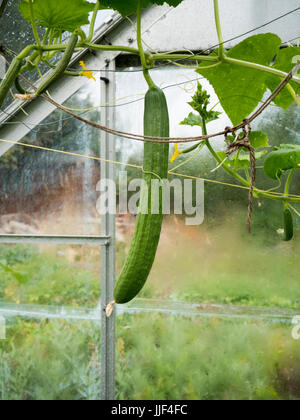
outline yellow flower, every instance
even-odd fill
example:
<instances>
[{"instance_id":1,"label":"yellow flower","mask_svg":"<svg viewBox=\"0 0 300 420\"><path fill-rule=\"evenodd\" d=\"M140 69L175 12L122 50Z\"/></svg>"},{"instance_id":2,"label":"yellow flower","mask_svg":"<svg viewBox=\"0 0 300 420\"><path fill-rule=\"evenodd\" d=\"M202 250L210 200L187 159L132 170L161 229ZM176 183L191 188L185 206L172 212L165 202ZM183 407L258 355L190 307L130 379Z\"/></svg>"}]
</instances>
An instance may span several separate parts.
<instances>
[{"instance_id":1,"label":"yellow flower","mask_svg":"<svg viewBox=\"0 0 300 420\"><path fill-rule=\"evenodd\" d=\"M83 61L80 61L80 64L83 70L80 74L80 75L88 78L89 79L94 79L92 80L96 81L96 79L93 75L92 71L89 70L85 65Z\"/></svg>"},{"instance_id":2,"label":"yellow flower","mask_svg":"<svg viewBox=\"0 0 300 420\"><path fill-rule=\"evenodd\" d=\"M175 150L173 155L170 161L172 164L180 155L181 154L183 153L178 149L178 145L176 142L175 146Z\"/></svg>"}]
</instances>

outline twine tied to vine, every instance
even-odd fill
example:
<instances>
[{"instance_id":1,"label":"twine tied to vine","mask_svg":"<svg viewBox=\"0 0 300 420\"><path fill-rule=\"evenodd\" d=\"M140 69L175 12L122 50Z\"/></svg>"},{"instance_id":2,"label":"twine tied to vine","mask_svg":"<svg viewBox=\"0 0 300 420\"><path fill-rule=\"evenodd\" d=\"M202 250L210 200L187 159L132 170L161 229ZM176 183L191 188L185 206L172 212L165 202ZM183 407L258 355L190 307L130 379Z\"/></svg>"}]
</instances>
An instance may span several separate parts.
<instances>
[{"instance_id":1,"label":"twine tied to vine","mask_svg":"<svg viewBox=\"0 0 300 420\"><path fill-rule=\"evenodd\" d=\"M227 146L226 153L228 157L243 148L248 149L250 154L251 170L251 178L249 196L248 216L247 223L249 233L251 233L251 224L253 209L253 203L254 189L256 178L256 163L255 150L250 141L250 137L252 129L249 121L245 118L244 123L243 132L243 136L237 135L235 133L230 127L225 127L225 138ZM235 134L235 139L232 143L228 136L229 133Z\"/></svg>"}]
</instances>

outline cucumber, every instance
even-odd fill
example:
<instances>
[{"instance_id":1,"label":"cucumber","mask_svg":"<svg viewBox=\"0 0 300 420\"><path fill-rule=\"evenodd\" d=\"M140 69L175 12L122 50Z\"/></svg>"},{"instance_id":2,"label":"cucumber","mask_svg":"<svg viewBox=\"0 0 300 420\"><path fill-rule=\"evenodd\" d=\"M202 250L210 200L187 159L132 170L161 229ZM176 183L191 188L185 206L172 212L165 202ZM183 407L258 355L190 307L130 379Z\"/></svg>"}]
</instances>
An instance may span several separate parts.
<instances>
[{"instance_id":1,"label":"cucumber","mask_svg":"<svg viewBox=\"0 0 300 420\"><path fill-rule=\"evenodd\" d=\"M147 191L142 187L136 227L127 259L116 285L114 292L115 303L122 304L127 303L137 296L145 284L151 270L155 257L160 237L163 219L162 208L162 191L160 191L159 204L159 214L152 214L151 207L151 183L152 179L157 179L156 174L162 179L166 179L168 174L169 148L169 143L156 143L146 142L144 146L144 174L143 178L146 182L149 193L147 197ZM165 96L162 90L155 86L150 87L145 97L144 128L144 136L163 137L169 137L169 117L167 104Z\"/></svg>"},{"instance_id":2,"label":"cucumber","mask_svg":"<svg viewBox=\"0 0 300 420\"><path fill-rule=\"evenodd\" d=\"M14 83L19 74L20 70L22 66L22 60L15 57L10 66L5 76L0 85L0 107L1 107L5 99L7 94Z\"/></svg>"},{"instance_id":3,"label":"cucumber","mask_svg":"<svg viewBox=\"0 0 300 420\"><path fill-rule=\"evenodd\" d=\"M284 241L286 241L287 242L292 240L294 235L294 228L293 217L291 212L289 209L285 209L284 212Z\"/></svg>"},{"instance_id":4,"label":"cucumber","mask_svg":"<svg viewBox=\"0 0 300 420\"><path fill-rule=\"evenodd\" d=\"M64 73L67 68L74 53L78 40L78 36L77 34L73 34L70 39L66 49L61 59L55 67L55 68L51 74L41 83L35 94L37 96L45 92L49 86L53 83Z\"/></svg>"}]
</instances>

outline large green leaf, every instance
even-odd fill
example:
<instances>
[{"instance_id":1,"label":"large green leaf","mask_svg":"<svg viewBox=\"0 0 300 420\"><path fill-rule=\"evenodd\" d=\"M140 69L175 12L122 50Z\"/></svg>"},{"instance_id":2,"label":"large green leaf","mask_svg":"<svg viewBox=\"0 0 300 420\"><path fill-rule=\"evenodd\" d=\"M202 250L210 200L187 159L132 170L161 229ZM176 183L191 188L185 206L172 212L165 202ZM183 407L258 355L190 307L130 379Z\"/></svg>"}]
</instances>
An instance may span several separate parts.
<instances>
[{"instance_id":1,"label":"large green leaf","mask_svg":"<svg viewBox=\"0 0 300 420\"><path fill-rule=\"evenodd\" d=\"M285 172L291 169L299 169L300 165L300 147L297 145L282 145L279 149L274 151L270 153L265 161L264 166L264 170L266 175L275 180L279 179Z\"/></svg>"},{"instance_id":2,"label":"large green leaf","mask_svg":"<svg viewBox=\"0 0 300 420\"><path fill-rule=\"evenodd\" d=\"M85 0L34 0L33 5L34 14L38 25L47 28L54 28L60 30L64 30L72 32L78 27L82 26L89 23L89 14L95 7L94 3L90 3ZM19 9L24 18L29 21L31 20L30 15L30 8L27 0L22 0L19 5Z\"/></svg>"},{"instance_id":3,"label":"large green leaf","mask_svg":"<svg viewBox=\"0 0 300 420\"><path fill-rule=\"evenodd\" d=\"M300 54L300 47L290 47L282 49L278 52L274 66L274 68L287 72L290 72L296 64L295 59L299 58ZM286 87L274 100L275 104L279 106L285 110L289 108L295 101L293 97ZM273 91L278 86L282 79L278 77L270 75L267 82L268 87ZM291 82L292 87L299 93L299 85Z\"/></svg>"},{"instance_id":4,"label":"large green leaf","mask_svg":"<svg viewBox=\"0 0 300 420\"><path fill-rule=\"evenodd\" d=\"M220 100L222 106L234 125L238 124L254 110L262 99L267 87L268 74L264 72L234 64L223 63L219 66L208 69L200 68L207 66L207 63L202 63L196 71L204 76L212 85ZM228 57L248 61L267 66L269 66L274 57L277 53L281 45L281 39L276 35L269 33L253 36L243 41L228 52Z\"/></svg>"},{"instance_id":5,"label":"large green leaf","mask_svg":"<svg viewBox=\"0 0 300 420\"><path fill-rule=\"evenodd\" d=\"M124 16L127 16L136 13L137 10L138 0L101 0L101 5L115 10L117 11ZM165 3L169 4L171 6L176 7L184 0L142 0L142 5L145 9L146 8L151 4L162 5Z\"/></svg>"}]
</instances>

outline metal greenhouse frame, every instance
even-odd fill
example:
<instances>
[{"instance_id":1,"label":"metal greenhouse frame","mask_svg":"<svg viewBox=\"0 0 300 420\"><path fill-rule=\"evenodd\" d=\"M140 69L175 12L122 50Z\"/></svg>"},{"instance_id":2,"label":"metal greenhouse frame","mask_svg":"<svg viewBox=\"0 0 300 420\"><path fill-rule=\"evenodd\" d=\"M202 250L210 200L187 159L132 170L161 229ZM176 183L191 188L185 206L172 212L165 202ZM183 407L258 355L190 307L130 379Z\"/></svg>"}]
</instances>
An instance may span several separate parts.
<instances>
[{"instance_id":1,"label":"metal greenhouse frame","mask_svg":"<svg viewBox=\"0 0 300 420\"><path fill-rule=\"evenodd\" d=\"M102 378L101 395L101 399L106 400L114 399L115 343L115 315L107 318L105 312L106 305L112 300L115 277L115 216L107 213L102 218L101 223L102 235L98 237L94 236L67 236L45 235L0 235L0 243L5 244L48 244L57 245L61 244L68 245L89 245L101 247L101 305L99 309L101 318L101 372ZM115 146L114 138L104 132L101 142L101 158L108 160L114 160L115 150ZM111 73L104 72L103 79L101 86L101 96L105 102L109 102L114 94L114 81ZM107 179L114 179L114 165L103 161L101 168L101 177ZM101 114L101 118L103 125L109 125L114 118L113 111L114 108L104 108ZM114 68L113 60L108 66L109 70ZM43 318L45 314L41 312Z\"/></svg>"},{"instance_id":2,"label":"metal greenhouse frame","mask_svg":"<svg viewBox=\"0 0 300 420\"><path fill-rule=\"evenodd\" d=\"M102 218L101 225L102 235L98 237L94 236L67 236L45 235L0 235L0 243L5 244L48 244L57 245L61 244L68 245L92 245L101 247L101 308L99 309L101 312L101 370L102 377L101 398L105 400L109 400L114 398L114 357L115 349L114 345L115 341L115 316L107 318L105 314L106 305L112 300L115 277L115 216L107 213ZM105 134L101 141L101 158L114 160L114 139L110 139L109 134ZM114 84L109 75L105 73L105 80L102 84L101 95L108 102L112 96L114 91ZM108 179L114 179L114 165L104 162L101 166L101 177ZM109 124L113 118L113 108L109 108L108 112L102 112L101 117L103 125ZM114 66L114 61L108 66L111 70ZM45 316L42 312L40 316Z\"/></svg>"},{"instance_id":3,"label":"metal greenhouse frame","mask_svg":"<svg viewBox=\"0 0 300 420\"><path fill-rule=\"evenodd\" d=\"M112 300L115 278L115 216L107 213L101 218L101 236L73 236L41 235L0 235L0 244L41 244L88 245L101 247L101 304L95 318L101 321L101 400L114 400L115 392L115 315L107 318L105 312L106 305ZM100 95L103 103L113 102L115 98L115 80L114 76L115 62L113 55L105 54L105 56L92 56L86 61L92 66L96 66L105 69L101 73L101 91ZM114 180L115 174L114 165L105 161L110 160L115 160L115 138L107 133L103 133L101 137L101 157L103 161L101 165L101 178ZM59 80L55 88L61 101L65 100L78 90L83 84L82 80L72 81L65 79ZM29 112L34 121L41 121L53 111L53 107L38 100L28 106ZM0 131L1 138L13 138L18 141L31 130L24 125L18 124L12 129L7 127ZM108 126L114 125L114 107L103 107L101 111L101 124ZM121 20L120 15L116 15L107 21L99 31L97 41ZM8 110L8 114L17 114L18 108L13 104ZM44 317L48 315L42 309L35 312L36 316ZM16 315L14 310L7 308L6 314ZM0 150L0 156L10 148L6 146ZM7 121L10 117L5 116L0 125ZM77 62L81 55L77 55L73 62ZM18 122L22 119L22 115L17 115ZM84 317L78 310L78 317ZM58 92L62 93L62 97Z\"/></svg>"}]
</instances>

